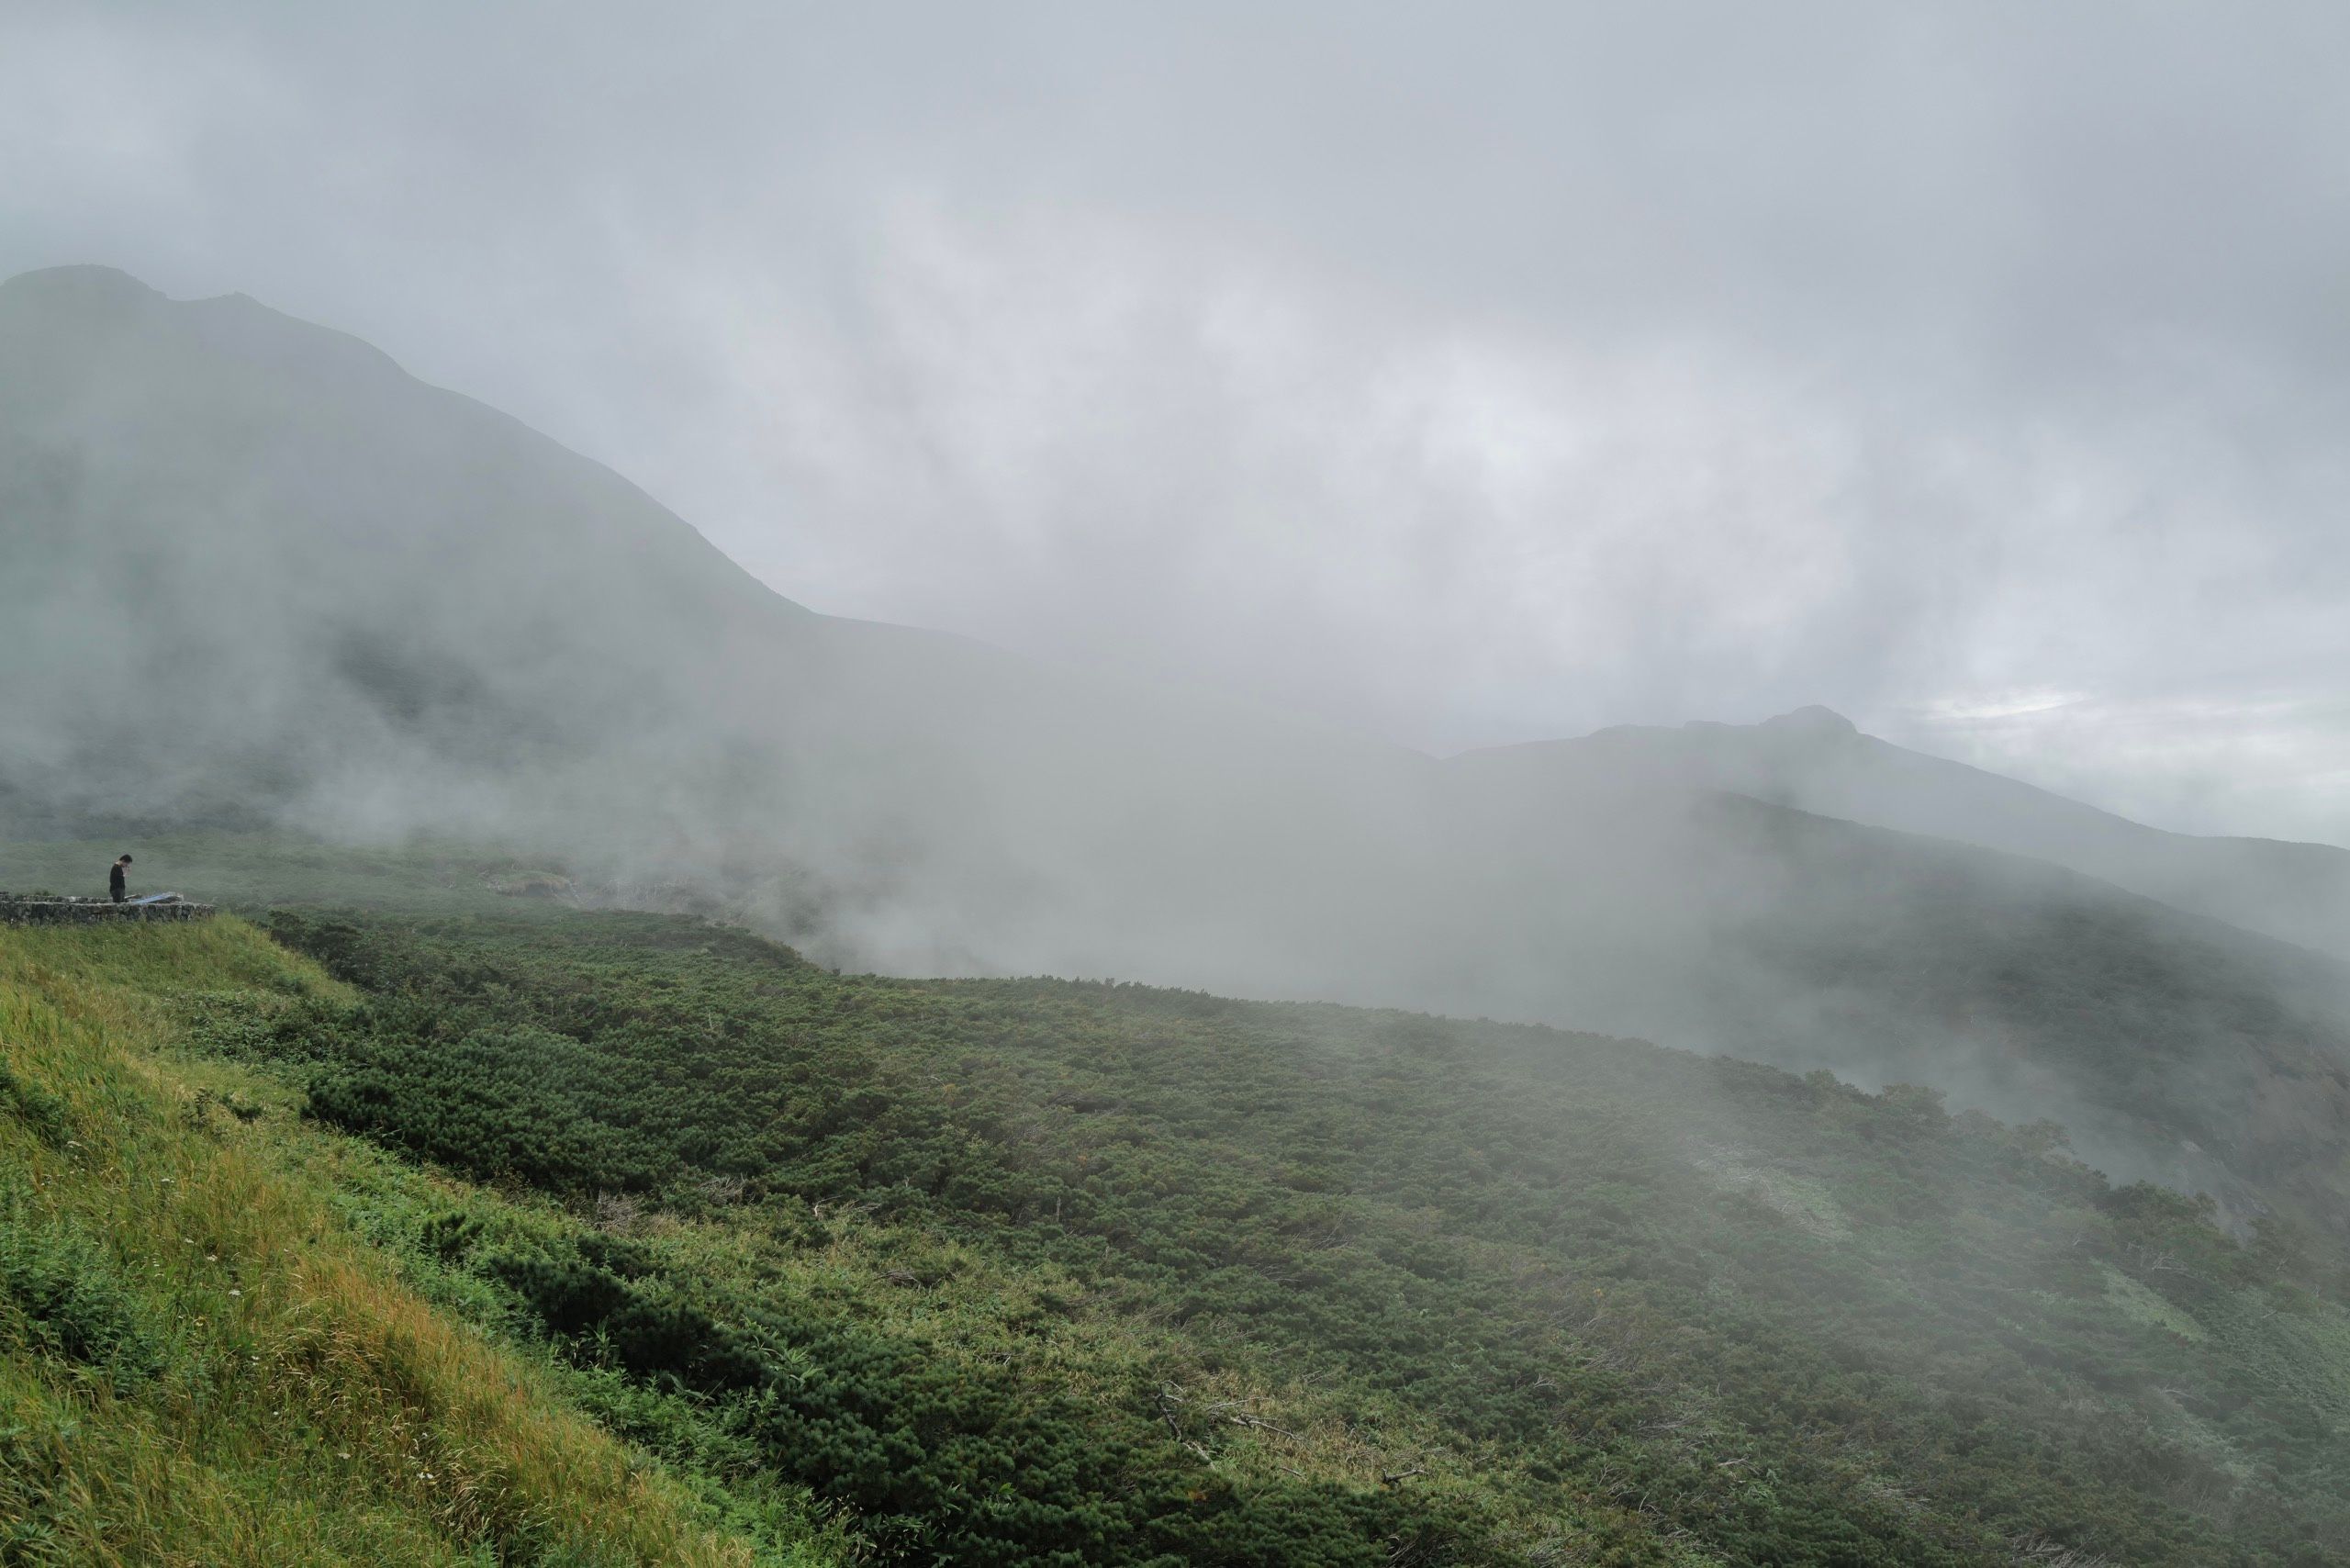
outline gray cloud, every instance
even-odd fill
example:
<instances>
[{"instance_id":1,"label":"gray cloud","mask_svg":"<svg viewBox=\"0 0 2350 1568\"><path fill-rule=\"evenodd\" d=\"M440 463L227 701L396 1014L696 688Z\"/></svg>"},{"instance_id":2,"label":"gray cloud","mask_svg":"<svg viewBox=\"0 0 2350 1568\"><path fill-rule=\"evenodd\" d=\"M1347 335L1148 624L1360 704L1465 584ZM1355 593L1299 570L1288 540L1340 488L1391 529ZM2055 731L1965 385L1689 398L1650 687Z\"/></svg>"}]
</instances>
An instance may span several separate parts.
<instances>
[{"instance_id":1,"label":"gray cloud","mask_svg":"<svg viewBox=\"0 0 2350 1568\"><path fill-rule=\"evenodd\" d=\"M2350 12L2281 3L2252 13L2179 6L1457 7L701 7L687 19L631 6L0 9L0 270L100 259L180 296L240 290L345 330L622 469L778 588L820 609L951 627L1021 646L1232 688L1432 747L1829 701L1893 737L2000 767L2178 827L2350 838L2350 104L2338 90Z\"/></svg>"}]
</instances>

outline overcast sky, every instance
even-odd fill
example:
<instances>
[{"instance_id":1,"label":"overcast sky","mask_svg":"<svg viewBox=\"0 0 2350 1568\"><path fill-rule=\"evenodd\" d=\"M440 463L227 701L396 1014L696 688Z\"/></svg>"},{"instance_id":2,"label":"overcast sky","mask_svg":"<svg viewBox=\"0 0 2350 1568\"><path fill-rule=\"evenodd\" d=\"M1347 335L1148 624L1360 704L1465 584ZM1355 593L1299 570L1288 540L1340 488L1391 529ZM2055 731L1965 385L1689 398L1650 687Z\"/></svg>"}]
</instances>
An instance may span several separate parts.
<instances>
[{"instance_id":1,"label":"overcast sky","mask_svg":"<svg viewBox=\"0 0 2350 1568\"><path fill-rule=\"evenodd\" d=\"M818 610L951 628L1026 649L1234 689L1440 751L1636 722L1752 718L1821 701L1888 737L2004 769L2172 827L2350 840L2350 5L1437 5L82 6L0 0L0 270L106 261L179 297L237 291L369 339L420 375L503 408L637 480L778 590Z\"/></svg>"}]
</instances>

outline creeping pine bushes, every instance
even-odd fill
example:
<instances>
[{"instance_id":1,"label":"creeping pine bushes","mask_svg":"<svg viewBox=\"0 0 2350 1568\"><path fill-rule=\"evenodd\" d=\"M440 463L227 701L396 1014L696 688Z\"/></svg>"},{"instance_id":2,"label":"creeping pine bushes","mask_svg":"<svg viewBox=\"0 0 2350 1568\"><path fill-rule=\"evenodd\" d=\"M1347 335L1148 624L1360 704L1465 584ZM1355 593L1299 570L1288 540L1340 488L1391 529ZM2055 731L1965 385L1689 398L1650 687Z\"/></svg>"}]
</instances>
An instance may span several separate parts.
<instances>
[{"instance_id":1,"label":"creeping pine bushes","mask_svg":"<svg viewBox=\"0 0 2350 1568\"><path fill-rule=\"evenodd\" d=\"M367 992L353 1010L289 1001L271 1021L215 1026L224 1047L288 1063L319 1118L487 1182L522 1182L588 1210L699 1219L757 1244L696 1251L674 1231L507 1235L453 1219L423 1239L439 1261L496 1285L520 1325L581 1362L701 1411L764 1468L854 1509L879 1557L899 1562L1370 1564L1501 1562L1886 1565L2007 1562L2020 1539L2143 1564L2312 1567L2350 1554L2350 1417L2322 1391L2350 1387L2350 1332L2326 1282L2284 1254L2237 1248L2186 1204L2124 1188L1916 1092L1872 1098L1836 1083L1589 1036L1058 981L914 982L831 976L778 946L687 921L609 915L511 922L279 919L276 932ZM2196 1341L2109 1307L2117 1274L2230 1329ZM1285 1390L1313 1421L1181 1391L1185 1380ZM912 1261L861 1286L840 1248L855 1236ZM1055 1283L1015 1311L954 1273ZM2243 1308L2292 1289L2317 1305L2292 1315Z\"/></svg>"},{"instance_id":2,"label":"creeping pine bushes","mask_svg":"<svg viewBox=\"0 0 2350 1568\"><path fill-rule=\"evenodd\" d=\"M1304 1483L1239 1492L1152 1418L1152 1389L1139 1379L1082 1397L930 1354L841 1312L778 1312L738 1302L733 1327L668 1294L658 1275L629 1281L596 1260L490 1258L487 1271L515 1287L543 1324L641 1375L727 1400L764 1453L827 1496L850 1503L905 1554L972 1564L1151 1562L1382 1564L1399 1560L1460 1561L1474 1556L1466 1520L1422 1499Z\"/></svg>"}]
</instances>

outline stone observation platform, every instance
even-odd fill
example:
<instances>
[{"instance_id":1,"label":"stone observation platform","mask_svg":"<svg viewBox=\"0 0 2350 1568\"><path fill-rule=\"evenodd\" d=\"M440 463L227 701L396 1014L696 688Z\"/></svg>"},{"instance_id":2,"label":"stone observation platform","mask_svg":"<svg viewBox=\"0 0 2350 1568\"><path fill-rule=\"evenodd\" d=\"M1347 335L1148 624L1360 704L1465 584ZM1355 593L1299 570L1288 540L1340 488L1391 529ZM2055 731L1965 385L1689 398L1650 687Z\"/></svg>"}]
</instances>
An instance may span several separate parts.
<instances>
[{"instance_id":1,"label":"stone observation platform","mask_svg":"<svg viewBox=\"0 0 2350 1568\"><path fill-rule=\"evenodd\" d=\"M176 893L158 894L119 902L101 898L0 892L0 925L23 924L86 924L115 922L190 921L208 918L216 912L213 905L188 902Z\"/></svg>"}]
</instances>

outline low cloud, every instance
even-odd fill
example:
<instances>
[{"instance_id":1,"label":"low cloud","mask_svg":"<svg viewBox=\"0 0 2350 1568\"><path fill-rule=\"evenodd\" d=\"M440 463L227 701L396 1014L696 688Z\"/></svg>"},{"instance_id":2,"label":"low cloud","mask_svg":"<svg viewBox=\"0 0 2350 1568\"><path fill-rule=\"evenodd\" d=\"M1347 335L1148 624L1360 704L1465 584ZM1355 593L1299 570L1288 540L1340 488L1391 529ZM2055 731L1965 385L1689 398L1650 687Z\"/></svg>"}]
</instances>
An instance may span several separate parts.
<instances>
[{"instance_id":1,"label":"low cloud","mask_svg":"<svg viewBox=\"0 0 2350 1568\"><path fill-rule=\"evenodd\" d=\"M897 7L824 16L722 6L659 22L624 6L19 10L0 22L0 271L85 259L117 263L180 297L240 290L366 336L429 379L477 395L629 473L782 592L825 610L959 628L1031 650L1217 686L1438 750L1639 720L1751 719L1808 700L2181 827L2350 837L2337 781L2344 731L2329 673L2347 666L2350 343L2341 310L2344 12L2311 3L2243 17L2138 6L1456 8ZM2020 689L2078 694L2035 722L1949 722Z\"/></svg>"}]
</instances>

